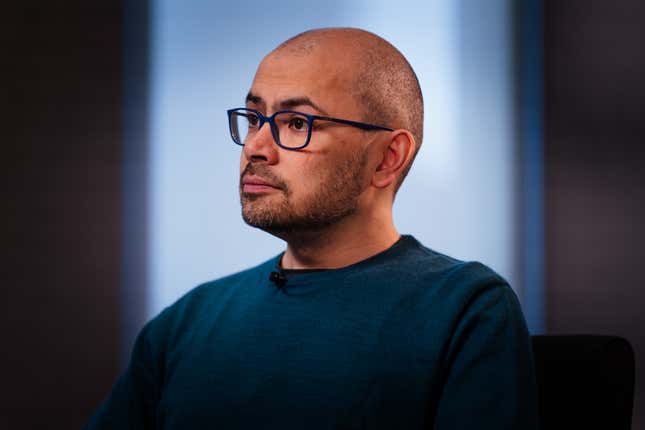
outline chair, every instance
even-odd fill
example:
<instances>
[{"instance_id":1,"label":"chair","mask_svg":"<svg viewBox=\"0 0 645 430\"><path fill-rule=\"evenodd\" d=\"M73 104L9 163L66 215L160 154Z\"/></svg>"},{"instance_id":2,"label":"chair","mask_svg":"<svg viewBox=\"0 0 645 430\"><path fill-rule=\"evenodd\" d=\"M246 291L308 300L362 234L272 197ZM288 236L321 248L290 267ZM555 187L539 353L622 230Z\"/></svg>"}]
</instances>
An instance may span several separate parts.
<instances>
[{"instance_id":1,"label":"chair","mask_svg":"<svg viewBox=\"0 0 645 430\"><path fill-rule=\"evenodd\" d=\"M635 363L634 354L631 346L627 340L619 337L587 335L541 335L532 337L538 392L539 411L542 430L566 429L605 430L630 430L634 392Z\"/></svg>"}]
</instances>

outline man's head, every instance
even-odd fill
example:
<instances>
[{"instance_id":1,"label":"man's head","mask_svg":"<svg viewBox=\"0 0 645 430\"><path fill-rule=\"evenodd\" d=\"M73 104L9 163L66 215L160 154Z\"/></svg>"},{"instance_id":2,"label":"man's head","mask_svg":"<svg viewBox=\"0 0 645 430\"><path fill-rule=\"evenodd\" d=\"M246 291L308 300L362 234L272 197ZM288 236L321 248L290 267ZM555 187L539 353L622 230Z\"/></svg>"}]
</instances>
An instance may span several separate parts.
<instances>
[{"instance_id":1,"label":"man's head","mask_svg":"<svg viewBox=\"0 0 645 430\"><path fill-rule=\"evenodd\" d=\"M423 105L420 88L415 74L403 55L386 41L371 33L356 29L322 29L306 32L286 41L264 58L257 71L247 98L247 107L269 116L278 111L291 110L313 115L331 117L383 126L394 130L367 130L332 121L314 120L309 146L293 151L275 145L269 124L265 124L246 139L241 159L241 176L240 189L244 220L281 237L292 232L318 231L352 217L368 217L388 206L390 211L395 194L409 169L422 141Z\"/></svg>"}]
</instances>

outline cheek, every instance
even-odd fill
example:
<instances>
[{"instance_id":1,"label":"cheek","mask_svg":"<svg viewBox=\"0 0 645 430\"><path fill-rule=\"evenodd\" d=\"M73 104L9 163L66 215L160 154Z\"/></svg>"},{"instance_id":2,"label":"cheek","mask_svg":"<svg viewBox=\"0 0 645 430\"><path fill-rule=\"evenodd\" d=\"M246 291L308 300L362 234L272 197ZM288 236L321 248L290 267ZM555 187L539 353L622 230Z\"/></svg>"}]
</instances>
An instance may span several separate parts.
<instances>
[{"instance_id":1,"label":"cheek","mask_svg":"<svg viewBox=\"0 0 645 430\"><path fill-rule=\"evenodd\" d=\"M302 185L308 187L304 189L315 190L326 184L330 177L334 175L334 168L335 164L330 154L316 154L315 156L309 157L300 164L297 169L298 173L297 175Z\"/></svg>"},{"instance_id":2,"label":"cheek","mask_svg":"<svg viewBox=\"0 0 645 430\"><path fill-rule=\"evenodd\" d=\"M244 171L245 167L246 169L247 161L242 151L240 154L240 160L239 164L240 168L240 176L243 171Z\"/></svg>"},{"instance_id":3,"label":"cheek","mask_svg":"<svg viewBox=\"0 0 645 430\"><path fill-rule=\"evenodd\" d=\"M288 189L288 198L292 204L298 205L304 201L306 201L313 195L319 194L321 186L325 186L326 178L320 173L325 171L325 167L320 165L315 157L304 157L289 163L285 163L280 166L280 169L276 169L276 173L287 183Z\"/></svg>"},{"instance_id":4,"label":"cheek","mask_svg":"<svg viewBox=\"0 0 645 430\"><path fill-rule=\"evenodd\" d=\"M312 168L309 167L309 163L294 166L289 170L289 176L284 178L288 181L287 182L291 196L297 198L307 195L316 185L316 181L312 176Z\"/></svg>"}]
</instances>

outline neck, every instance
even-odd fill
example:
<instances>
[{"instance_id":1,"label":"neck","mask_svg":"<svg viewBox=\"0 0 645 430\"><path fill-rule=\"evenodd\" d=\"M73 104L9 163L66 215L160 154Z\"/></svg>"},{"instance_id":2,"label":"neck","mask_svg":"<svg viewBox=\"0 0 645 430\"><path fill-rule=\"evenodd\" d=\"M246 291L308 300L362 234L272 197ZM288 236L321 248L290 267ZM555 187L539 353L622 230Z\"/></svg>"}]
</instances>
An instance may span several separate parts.
<instances>
[{"instance_id":1,"label":"neck","mask_svg":"<svg viewBox=\"0 0 645 430\"><path fill-rule=\"evenodd\" d=\"M400 237L393 224L390 211L387 217L371 217L359 216L351 217L320 231L294 234L287 238L287 248L282 258L282 267L286 269L311 269L324 268L331 269L344 267L361 261L385 250L392 246Z\"/></svg>"}]
</instances>

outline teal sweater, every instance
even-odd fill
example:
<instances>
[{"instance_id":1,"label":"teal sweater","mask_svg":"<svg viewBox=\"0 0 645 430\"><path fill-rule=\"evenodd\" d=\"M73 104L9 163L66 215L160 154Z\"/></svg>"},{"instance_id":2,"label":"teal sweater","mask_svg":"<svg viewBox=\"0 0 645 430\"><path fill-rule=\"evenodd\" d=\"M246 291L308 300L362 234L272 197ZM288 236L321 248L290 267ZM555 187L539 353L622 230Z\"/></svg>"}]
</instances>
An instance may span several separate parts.
<instances>
[{"instance_id":1,"label":"teal sweater","mask_svg":"<svg viewBox=\"0 0 645 430\"><path fill-rule=\"evenodd\" d=\"M281 255L251 269L197 287L148 323L138 336L129 366L86 428L90 429L395 429L537 429L537 413L534 374L528 333L516 296L504 280L482 264L461 262L425 248L412 236L403 236L395 245L380 254L342 269L311 271L286 271L286 283L279 288L269 280L271 272L277 270Z\"/></svg>"}]
</instances>

